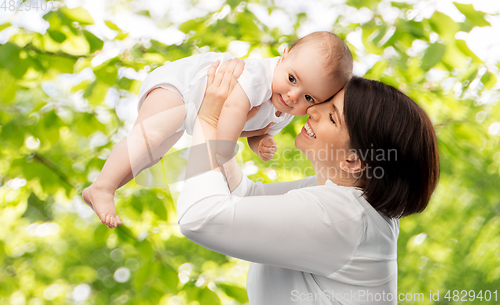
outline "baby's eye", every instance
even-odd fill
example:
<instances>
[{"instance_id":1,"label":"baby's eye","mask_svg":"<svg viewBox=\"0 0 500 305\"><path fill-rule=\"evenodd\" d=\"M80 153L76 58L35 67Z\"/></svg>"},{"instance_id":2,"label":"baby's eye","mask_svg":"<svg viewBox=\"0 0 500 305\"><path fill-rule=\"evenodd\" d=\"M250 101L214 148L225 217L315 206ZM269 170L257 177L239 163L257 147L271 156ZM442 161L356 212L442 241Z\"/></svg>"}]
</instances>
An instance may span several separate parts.
<instances>
[{"instance_id":1,"label":"baby's eye","mask_svg":"<svg viewBox=\"0 0 500 305\"><path fill-rule=\"evenodd\" d=\"M290 75L289 74L288 78L291 83L295 83L296 81L294 76Z\"/></svg>"},{"instance_id":2,"label":"baby's eye","mask_svg":"<svg viewBox=\"0 0 500 305\"><path fill-rule=\"evenodd\" d=\"M305 97L308 102L314 102L314 100L311 96L307 95Z\"/></svg>"},{"instance_id":3,"label":"baby's eye","mask_svg":"<svg viewBox=\"0 0 500 305\"><path fill-rule=\"evenodd\" d=\"M335 119L334 121L333 116L331 112L329 115L330 116L330 120L335 124L336 124Z\"/></svg>"}]
</instances>

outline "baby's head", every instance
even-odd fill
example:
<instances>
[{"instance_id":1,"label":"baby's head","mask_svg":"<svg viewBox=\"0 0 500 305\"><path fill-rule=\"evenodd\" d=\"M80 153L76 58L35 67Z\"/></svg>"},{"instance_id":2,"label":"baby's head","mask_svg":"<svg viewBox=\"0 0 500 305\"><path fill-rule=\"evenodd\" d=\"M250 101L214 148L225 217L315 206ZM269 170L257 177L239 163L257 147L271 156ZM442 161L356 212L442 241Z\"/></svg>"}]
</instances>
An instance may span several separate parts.
<instances>
[{"instance_id":1,"label":"baby's head","mask_svg":"<svg viewBox=\"0 0 500 305\"><path fill-rule=\"evenodd\" d=\"M340 91L352 75L352 69L353 65L352 56L346 44L337 36L329 32L315 32L300 39L291 47L290 51L286 50L275 69L272 86L272 93L271 101L277 110L294 115L305 115L307 108L312 105L326 101Z\"/></svg>"}]
</instances>

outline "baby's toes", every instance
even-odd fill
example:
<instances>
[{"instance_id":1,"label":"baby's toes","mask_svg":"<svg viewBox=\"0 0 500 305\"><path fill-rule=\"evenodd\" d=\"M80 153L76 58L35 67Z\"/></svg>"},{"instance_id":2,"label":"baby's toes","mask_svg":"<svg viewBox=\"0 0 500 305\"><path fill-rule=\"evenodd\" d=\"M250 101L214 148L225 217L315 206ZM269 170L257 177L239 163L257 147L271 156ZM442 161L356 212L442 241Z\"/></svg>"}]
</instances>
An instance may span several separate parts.
<instances>
[{"instance_id":1,"label":"baby's toes","mask_svg":"<svg viewBox=\"0 0 500 305\"><path fill-rule=\"evenodd\" d=\"M122 222L119 216L117 214L116 218L117 222L118 225L122 225Z\"/></svg>"},{"instance_id":2,"label":"baby's toes","mask_svg":"<svg viewBox=\"0 0 500 305\"><path fill-rule=\"evenodd\" d=\"M107 213L105 221L106 225L111 226L112 224L112 220L111 222L112 217L109 213L108 215Z\"/></svg>"},{"instance_id":3,"label":"baby's toes","mask_svg":"<svg viewBox=\"0 0 500 305\"><path fill-rule=\"evenodd\" d=\"M106 224L110 229L113 228L112 220L112 216L111 215L107 215L106 218Z\"/></svg>"}]
</instances>

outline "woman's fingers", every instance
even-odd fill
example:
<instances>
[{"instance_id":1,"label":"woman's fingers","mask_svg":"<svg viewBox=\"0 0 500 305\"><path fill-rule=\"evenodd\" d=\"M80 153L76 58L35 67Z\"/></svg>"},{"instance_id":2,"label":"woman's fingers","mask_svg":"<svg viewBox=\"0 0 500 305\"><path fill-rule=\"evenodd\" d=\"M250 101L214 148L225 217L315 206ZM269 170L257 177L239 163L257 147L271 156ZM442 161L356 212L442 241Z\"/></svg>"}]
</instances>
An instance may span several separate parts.
<instances>
[{"instance_id":1,"label":"woman's fingers","mask_svg":"<svg viewBox=\"0 0 500 305\"><path fill-rule=\"evenodd\" d=\"M221 84L225 73L230 61L224 61L219 68L219 69L215 75L214 82L213 80L213 85L218 88Z\"/></svg>"},{"instance_id":2,"label":"woman's fingers","mask_svg":"<svg viewBox=\"0 0 500 305\"><path fill-rule=\"evenodd\" d=\"M222 80L221 87L223 90L227 90L229 96L230 91L233 89L236 84L237 83L233 82L233 87L231 87L232 79L233 79L233 75L237 66L238 65L240 60L236 59L230 59L227 67Z\"/></svg>"},{"instance_id":3,"label":"woman's fingers","mask_svg":"<svg viewBox=\"0 0 500 305\"><path fill-rule=\"evenodd\" d=\"M215 76L216 71L218 66L219 66L220 62L219 60L218 60L214 62L209 69L207 75L208 76L207 83L209 85L213 83Z\"/></svg>"},{"instance_id":4,"label":"woman's fingers","mask_svg":"<svg viewBox=\"0 0 500 305\"><path fill-rule=\"evenodd\" d=\"M231 75L231 80L229 86L229 94L230 94L238 82L238 80L242 73L244 69L245 64L244 61L240 60L238 60L235 67L233 72Z\"/></svg>"}]
</instances>

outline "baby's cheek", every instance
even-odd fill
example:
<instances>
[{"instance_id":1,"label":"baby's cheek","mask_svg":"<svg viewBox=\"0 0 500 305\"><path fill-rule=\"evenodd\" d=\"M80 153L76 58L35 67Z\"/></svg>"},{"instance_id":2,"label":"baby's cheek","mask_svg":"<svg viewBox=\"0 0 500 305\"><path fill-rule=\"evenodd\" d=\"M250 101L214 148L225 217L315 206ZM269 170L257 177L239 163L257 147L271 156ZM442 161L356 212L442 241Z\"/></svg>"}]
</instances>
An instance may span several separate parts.
<instances>
[{"instance_id":1,"label":"baby's cheek","mask_svg":"<svg viewBox=\"0 0 500 305\"><path fill-rule=\"evenodd\" d=\"M296 114L293 115L298 116L302 116L307 114L307 109L310 108L308 107L313 105L303 105L305 106L297 107L296 108Z\"/></svg>"}]
</instances>

